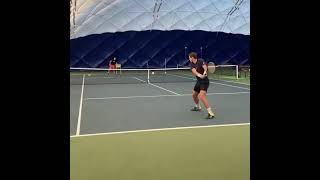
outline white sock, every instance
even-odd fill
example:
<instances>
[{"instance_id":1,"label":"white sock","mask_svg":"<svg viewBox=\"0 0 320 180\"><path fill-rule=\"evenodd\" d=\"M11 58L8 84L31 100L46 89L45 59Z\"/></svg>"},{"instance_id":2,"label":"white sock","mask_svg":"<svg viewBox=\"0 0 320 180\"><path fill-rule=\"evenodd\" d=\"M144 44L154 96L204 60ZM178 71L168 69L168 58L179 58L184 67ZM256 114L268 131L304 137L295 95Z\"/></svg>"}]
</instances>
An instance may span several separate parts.
<instances>
[{"instance_id":1,"label":"white sock","mask_svg":"<svg viewBox=\"0 0 320 180\"><path fill-rule=\"evenodd\" d=\"M195 107L199 108L200 110L201 108L200 104L195 104Z\"/></svg>"},{"instance_id":2,"label":"white sock","mask_svg":"<svg viewBox=\"0 0 320 180\"><path fill-rule=\"evenodd\" d=\"M210 107L208 108L207 109L208 113L213 116L214 114L211 109L211 107Z\"/></svg>"}]
</instances>

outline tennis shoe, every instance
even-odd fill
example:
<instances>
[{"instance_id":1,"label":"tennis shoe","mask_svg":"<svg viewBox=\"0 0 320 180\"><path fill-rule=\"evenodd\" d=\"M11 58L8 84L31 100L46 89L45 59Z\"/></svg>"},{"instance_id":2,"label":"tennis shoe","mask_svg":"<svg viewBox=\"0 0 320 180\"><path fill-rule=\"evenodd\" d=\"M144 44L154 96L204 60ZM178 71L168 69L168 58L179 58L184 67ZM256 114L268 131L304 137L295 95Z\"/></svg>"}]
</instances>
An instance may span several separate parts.
<instances>
[{"instance_id":1,"label":"tennis shoe","mask_svg":"<svg viewBox=\"0 0 320 180\"><path fill-rule=\"evenodd\" d=\"M193 111L201 111L201 108L197 107L194 107L190 110Z\"/></svg>"}]
</instances>

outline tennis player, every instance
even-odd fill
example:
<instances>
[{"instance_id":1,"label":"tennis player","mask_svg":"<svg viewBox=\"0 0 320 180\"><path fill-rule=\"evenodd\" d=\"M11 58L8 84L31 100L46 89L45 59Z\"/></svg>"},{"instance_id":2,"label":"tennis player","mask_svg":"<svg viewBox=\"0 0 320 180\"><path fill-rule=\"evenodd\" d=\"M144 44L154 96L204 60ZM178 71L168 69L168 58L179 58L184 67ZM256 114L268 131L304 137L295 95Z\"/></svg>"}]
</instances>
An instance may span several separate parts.
<instances>
[{"instance_id":1,"label":"tennis player","mask_svg":"<svg viewBox=\"0 0 320 180\"><path fill-rule=\"evenodd\" d=\"M201 107L199 102L199 98L200 99L206 108L208 112L206 119L213 119L215 115L212 111L210 104L206 96L208 87L209 87L209 79L207 76L207 66L204 61L203 59L198 59L197 54L198 53L192 52L189 55L189 59L191 63L191 69L192 73L196 76L197 80L192 93L192 96L195 103L195 107L192 108L191 111L201 111Z\"/></svg>"},{"instance_id":2,"label":"tennis player","mask_svg":"<svg viewBox=\"0 0 320 180\"><path fill-rule=\"evenodd\" d=\"M116 63L117 65L116 58L115 56L111 61L110 59L109 65L109 69L116 69ZM114 70L110 70L114 73L116 72ZM109 72L108 71L108 73L109 73Z\"/></svg>"}]
</instances>

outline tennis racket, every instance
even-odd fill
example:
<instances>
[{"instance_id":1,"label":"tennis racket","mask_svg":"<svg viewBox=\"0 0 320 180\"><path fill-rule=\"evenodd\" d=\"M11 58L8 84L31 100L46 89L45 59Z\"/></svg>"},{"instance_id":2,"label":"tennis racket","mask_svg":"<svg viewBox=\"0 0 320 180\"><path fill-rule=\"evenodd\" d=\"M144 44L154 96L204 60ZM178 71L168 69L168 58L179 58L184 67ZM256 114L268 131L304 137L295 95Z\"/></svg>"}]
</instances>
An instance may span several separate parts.
<instances>
[{"instance_id":1,"label":"tennis racket","mask_svg":"<svg viewBox=\"0 0 320 180\"><path fill-rule=\"evenodd\" d=\"M208 69L208 71L211 75L212 74L215 72L216 68L215 64L213 62L209 62L207 65Z\"/></svg>"}]
</instances>

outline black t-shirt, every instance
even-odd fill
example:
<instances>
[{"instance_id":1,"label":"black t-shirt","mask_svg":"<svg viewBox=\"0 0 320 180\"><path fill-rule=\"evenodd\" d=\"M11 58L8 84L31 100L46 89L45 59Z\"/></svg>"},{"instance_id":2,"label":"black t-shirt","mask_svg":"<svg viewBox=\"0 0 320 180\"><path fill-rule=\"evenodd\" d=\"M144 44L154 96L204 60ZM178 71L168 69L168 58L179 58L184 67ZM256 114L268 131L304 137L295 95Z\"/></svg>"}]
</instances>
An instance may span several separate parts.
<instances>
[{"instance_id":1,"label":"black t-shirt","mask_svg":"<svg viewBox=\"0 0 320 180\"><path fill-rule=\"evenodd\" d=\"M191 69L195 68L198 73L203 74L204 72L203 64L204 66L205 64L205 63L203 59L197 59L197 62L194 64L195 63L191 62ZM206 77L203 79L200 78L196 76L197 80L208 80L208 77Z\"/></svg>"},{"instance_id":2,"label":"black t-shirt","mask_svg":"<svg viewBox=\"0 0 320 180\"><path fill-rule=\"evenodd\" d=\"M116 60L111 60L110 64L112 65L116 65Z\"/></svg>"}]
</instances>

